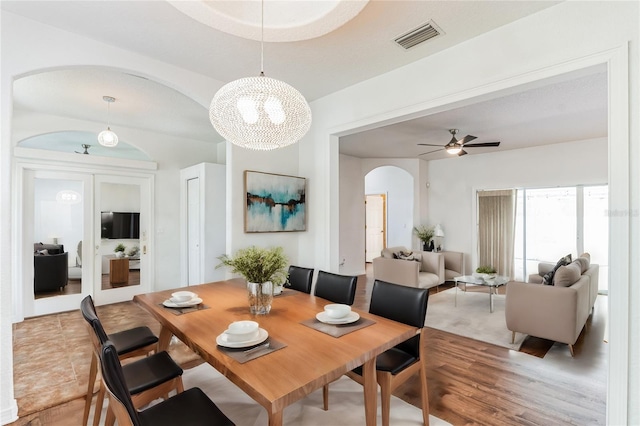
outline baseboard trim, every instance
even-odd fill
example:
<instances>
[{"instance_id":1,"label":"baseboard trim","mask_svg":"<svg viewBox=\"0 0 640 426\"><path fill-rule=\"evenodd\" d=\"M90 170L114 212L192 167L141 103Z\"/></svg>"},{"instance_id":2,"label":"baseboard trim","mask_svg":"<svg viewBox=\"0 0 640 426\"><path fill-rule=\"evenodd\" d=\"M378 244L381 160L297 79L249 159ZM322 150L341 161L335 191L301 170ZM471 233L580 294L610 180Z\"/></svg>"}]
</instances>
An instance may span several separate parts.
<instances>
[{"instance_id":1,"label":"baseboard trim","mask_svg":"<svg viewBox=\"0 0 640 426\"><path fill-rule=\"evenodd\" d=\"M3 408L0 412L0 425L4 425L15 422L18 418L18 408L16 399L14 398L11 403L11 407Z\"/></svg>"}]
</instances>

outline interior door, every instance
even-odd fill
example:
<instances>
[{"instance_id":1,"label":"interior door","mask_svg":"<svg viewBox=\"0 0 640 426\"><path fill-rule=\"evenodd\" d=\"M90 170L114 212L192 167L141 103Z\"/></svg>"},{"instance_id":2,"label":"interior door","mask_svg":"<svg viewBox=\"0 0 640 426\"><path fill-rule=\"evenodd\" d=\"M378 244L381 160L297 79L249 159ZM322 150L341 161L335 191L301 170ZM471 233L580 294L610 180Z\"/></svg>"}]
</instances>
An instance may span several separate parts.
<instances>
[{"instance_id":1,"label":"interior door","mask_svg":"<svg viewBox=\"0 0 640 426\"><path fill-rule=\"evenodd\" d=\"M81 299L91 292L91 279L93 271L93 261L85 256L86 248L93 244L93 222L92 215L93 199L91 175L57 171L32 170L25 168L22 172L22 211L23 221L20 253L23 311L24 317L36 316L78 309Z\"/></svg>"},{"instance_id":2,"label":"interior door","mask_svg":"<svg viewBox=\"0 0 640 426\"><path fill-rule=\"evenodd\" d=\"M365 240L365 262L371 262L376 257L380 256L381 250L386 247L386 194L371 194L366 196L365 205Z\"/></svg>"},{"instance_id":3,"label":"interior door","mask_svg":"<svg viewBox=\"0 0 640 426\"><path fill-rule=\"evenodd\" d=\"M188 285L194 285L202 283L201 275L200 273L201 269L200 232L201 227L200 208L200 177L187 180L187 247L188 277L187 279Z\"/></svg>"},{"instance_id":4,"label":"interior door","mask_svg":"<svg viewBox=\"0 0 640 426\"><path fill-rule=\"evenodd\" d=\"M134 295L151 291L152 273L153 269L150 253L152 245L152 177L146 177L95 175L95 202L94 219L96 224L94 232L93 258L96 266L94 274L94 298L97 305L131 300ZM118 251L119 246L123 247L122 255Z\"/></svg>"}]
</instances>

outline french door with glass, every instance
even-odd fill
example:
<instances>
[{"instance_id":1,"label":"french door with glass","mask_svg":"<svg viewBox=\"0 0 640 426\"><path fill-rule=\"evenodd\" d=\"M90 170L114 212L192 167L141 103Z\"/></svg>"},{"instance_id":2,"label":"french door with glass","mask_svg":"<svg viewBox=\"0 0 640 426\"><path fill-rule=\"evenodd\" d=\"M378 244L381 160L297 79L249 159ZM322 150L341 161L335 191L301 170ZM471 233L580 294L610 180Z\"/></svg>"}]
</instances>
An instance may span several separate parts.
<instances>
[{"instance_id":1,"label":"french door with glass","mask_svg":"<svg viewBox=\"0 0 640 426\"><path fill-rule=\"evenodd\" d=\"M79 309L81 299L90 294L97 305L131 300L135 294L149 292L153 268L150 254L152 245L152 202L153 176L140 174L124 175L97 174L87 170L69 171L49 169L42 165L18 164L16 223L16 315L17 319ZM120 234L107 234L103 229L103 220L110 212L129 219L128 223L112 224ZM116 254L115 248L119 245L125 246L123 255Z\"/></svg>"}]
</instances>

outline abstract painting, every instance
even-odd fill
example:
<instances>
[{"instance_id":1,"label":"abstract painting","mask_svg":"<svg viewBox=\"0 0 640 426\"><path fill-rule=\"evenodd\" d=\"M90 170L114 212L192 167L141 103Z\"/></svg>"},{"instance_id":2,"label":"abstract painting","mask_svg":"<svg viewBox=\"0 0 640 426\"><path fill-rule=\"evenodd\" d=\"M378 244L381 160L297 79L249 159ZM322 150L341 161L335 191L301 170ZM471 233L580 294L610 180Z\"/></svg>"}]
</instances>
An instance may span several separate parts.
<instances>
[{"instance_id":1,"label":"abstract painting","mask_svg":"<svg viewBox=\"0 0 640 426\"><path fill-rule=\"evenodd\" d=\"M245 222L245 232L249 233L260 232L273 232L306 231L306 211L305 190L306 182L305 178L252 171L246 170L244 175L246 199Z\"/></svg>"}]
</instances>

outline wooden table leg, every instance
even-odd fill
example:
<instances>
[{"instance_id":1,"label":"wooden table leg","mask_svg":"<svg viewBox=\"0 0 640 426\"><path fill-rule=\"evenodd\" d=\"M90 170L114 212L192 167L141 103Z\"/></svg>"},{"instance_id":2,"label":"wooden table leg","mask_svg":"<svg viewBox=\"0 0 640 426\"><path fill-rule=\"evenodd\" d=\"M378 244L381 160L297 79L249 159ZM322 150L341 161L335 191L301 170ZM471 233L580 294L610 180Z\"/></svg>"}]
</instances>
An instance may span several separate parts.
<instances>
[{"instance_id":1,"label":"wooden table leg","mask_svg":"<svg viewBox=\"0 0 640 426\"><path fill-rule=\"evenodd\" d=\"M159 337L158 346L158 352L165 351L167 351L172 337L172 333L169 329L164 326L161 329Z\"/></svg>"},{"instance_id":2,"label":"wooden table leg","mask_svg":"<svg viewBox=\"0 0 640 426\"><path fill-rule=\"evenodd\" d=\"M362 370L364 382L365 417L367 426L375 426L377 419L377 387L375 365L376 359L374 358L364 363Z\"/></svg>"},{"instance_id":3,"label":"wooden table leg","mask_svg":"<svg viewBox=\"0 0 640 426\"><path fill-rule=\"evenodd\" d=\"M269 412L269 420L268 422L269 426L282 426L283 422L283 410L274 413L273 412Z\"/></svg>"}]
</instances>

